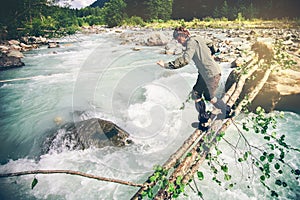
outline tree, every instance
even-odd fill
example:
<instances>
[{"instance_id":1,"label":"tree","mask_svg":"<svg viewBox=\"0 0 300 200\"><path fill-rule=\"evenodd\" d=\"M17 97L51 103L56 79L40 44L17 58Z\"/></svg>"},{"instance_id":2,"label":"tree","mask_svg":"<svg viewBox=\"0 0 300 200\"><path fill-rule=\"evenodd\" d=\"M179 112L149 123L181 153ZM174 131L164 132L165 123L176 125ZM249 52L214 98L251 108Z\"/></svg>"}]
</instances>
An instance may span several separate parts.
<instances>
[{"instance_id":1,"label":"tree","mask_svg":"<svg viewBox=\"0 0 300 200\"><path fill-rule=\"evenodd\" d=\"M172 8L173 0L150 0L150 1L146 3L149 17L149 19L156 19L169 20L171 17L172 12Z\"/></svg>"},{"instance_id":2,"label":"tree","mask_svg":"<svg viewBox=\"0 0 300 200\"><path fill-rule=\"evenodd\" d=\"M126 18L125 7L126 9L126 3L122 0L112 0L110 1L105 3L104 7L103 8L104 20L108 27L113 27L121 25L123 20Z\"/></svg>"}]
</instances>

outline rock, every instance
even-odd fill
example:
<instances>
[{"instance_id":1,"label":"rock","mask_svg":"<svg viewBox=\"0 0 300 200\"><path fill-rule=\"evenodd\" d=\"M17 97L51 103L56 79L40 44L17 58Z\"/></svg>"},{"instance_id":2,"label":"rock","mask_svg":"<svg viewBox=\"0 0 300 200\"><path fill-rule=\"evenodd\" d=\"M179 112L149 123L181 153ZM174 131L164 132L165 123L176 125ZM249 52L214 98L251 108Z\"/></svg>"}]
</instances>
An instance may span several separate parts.
<instances>
[{"instance_id":1,"label":"rock","mask_svg":"<svg viewBox=\"0 0 300 200\"><path fill-rule=\"evenodd\" d=\"M41 37L43 36L37 37L33 36L29 36L27 37L22 37L21 40L22 41L27 44L47 44L47 38Z\"/></svg>"},{"instance_id":2,"label":"rock","mask_svg":"<svg viewBox=\"0 0 300 200\"><path fill-rule=\"evenodd\" d=\"M273 85L282 96L300 93L300 71L298 71L291 69L286 69L284 70L274 71L272 74L272 79L273 77L271 84L273 84Z\"/></svg>"},{"instance_id":3,"label":"rock","mask_svg":"<svg viewBox=\"0 0 300 200\"><path fill-rule=\"evenodd\" d=\"M19 41L15 40L10 40L8 41L9 45L19 45L21 43Z\"/></svg>"},{"instance_id":4,"label":"rock","mask_svg":"<svg viewBox=\"0 0 300 200\"><path fill-rule=\"evenodd\" d=\"M271 75L270 75L268 80L256 97L251 103L248 107L250 111L254 111L259 105L263 108L268 112L275 110L279 110L290 111L300 113L299 103L300 101L300 59L295 56L294 58L298 64L294 67L286 69L280 69L272 71ZM247 96L247 95L262 78L266 70L262 68L256 71L252 78L247 79L246 83L244 87L241 95L241 99ZM226 82L225 87L226 92L230 88L233 83L237 81L240 71L233 70L230 74Z\"/></svg>"},{"instance_id":5,"label":"rock","mask_svg":"<svg viewBox=\"0 0 300 200\"><path fill-rule=\"evenodd\" d=\"M257 41L259 42L255 42L251 47L251 50L255 52L255 54L259 55L258 56L259 61L260 59L264 59L268 62L270 62L274 57L274 52L273 48L268 45L268 44L261 42Z\"/></svg>"},{"instance_id":6,"label":"rock","mask_svg":"<svg viewBox=\"0 0 300 200\"><path fill-rule=\"evenodd\" d=\"M63 121L62 117L58 116L57 115L54 119L55 124L57 125L61 125Z\"/></svg>"},{"instance_id":7,"label":"rock","mask_svg":"<svg viewBox=\"0 0 300 200\"><path fill-rule=\"evenodd\" d=\"M231 68L241 67L243 64L244 63L242 58L239 58L235 59L235 60L231 62Z\"/></svg>"},{"instance_id":8,"label":"rock","mask_svg":"<svg viewBox=\"0 0 300 200\"><path fill-rule=\"evenodd\" d=\"M176 40L173 40L167 44L164 49L164 52L161 53L171 55L176 55L182 53L183 49L182 45L176 42L174 41Z\"/></svg>"},{"instance_id":9,"label":"rock","mask_svg":"<svg viewBox=\"0 0 300 200\"><path fill-rule=\"evenodd\" d=\"M60 152L66 149L69 150L80 150L90 148L101 148L107 146L112 146L121 147L133 142L129 139L128 140L129 135L128 133L116 125L112 122L96 118L86 120L82 121L73 123L68 123L64 125L45 141L43 147L43 153L46 153L50 151Z\"/></svg>"},{"instance_id":10,"label":"rock","mask_svg":"<svg viewBox=\"0 0 300 200\"><path fill-rule=\"evenodd\" d=\"M140 51L142 49L138 47L133 47L132 50L135 51Z\"/></svg>"},{"instance_id":11,"label":"rock","mask_svg":"<svg viewBox=\"0 0 300 200\"><path fill-rule=\"evenodd\" d=\"M23 58L24 57L23 53L22 53L19 51L14 50L10 51L7 55L8 57Z\"/></svg>"},{"instance_id":12,"label":"rock","mask_svg":"<svg viewBox=\"0 0 300 200\"><path fill-rule=\"evenodd\" d=\"M291 40L286 40L288 41L283 41L282 44L285 45L292 45L294 42Z\"/></svg>"},{"instance_id":13,"label":"rock","mask_svg":"<svg viewBox=\"0 0 300 200\"><path fill-rule=\"evenodd\" d=\"M6 56L8 55L2 54L4 55L0 56L0 68L1 70L17 67L21 67L25 65L21 60L20 58L16 57Z\"/></svg>"},{"instance_id":14,"label":"rock","mask_svg":"<svg viewBox=\"0 0 300 200\"><path fill-rule=\"evenodd\" d=\"M0 51L3 53L7 53L9 51L9 47L2 45L0 47Z\"/></svg>"},{"instance_id":15,"label":"rock","mask_svg":"<svg viewBox=\"0 0 300 200\"><path fill-rule=\"evenodd\" d=\"M20 43L21 48L22 46L22 51L26 51L34 49L34 46L32 45L27 45L23 43Z\"/></svg>"},{"instance_id":16,"label":"rock","mask_svg":"<svg viewBox=\"0 0 300 200\"><path fill-rule=\"evenodd\" d=\"M22 49L23 48L18 45L12 45L11 44L10 49L18 51L21 51Z\"/></svg>"},{"instance_id":17,"label":"rock","mask_svg":"<svg viewBox=\"0 0 300 200\"><path fill-rule=\"evenodd\" d=\"M46 44L47 42L47 38L40 36L38 40L40 42L38 43Z\"/></svg>"},{"instance_id":18,"label":"rock","mask_svg":"<svg viewBox=\"0 0 300 200\"><path fill-rule=\"evenodd\" d=\"M252 29L249 33L249 35L257 35L257 33L253 30Z\"/></svg>"},{"instance_id":19,"label":"rock","mask_svg":"<svg viewBox=\"0 0 300 200\"><path fill-rule=\"evenodd\" d=\"M56 48L60 47L59 42L48 42L48 48Z\"/></svg>"},{"instance_id":20,"label":"rock","mask_svg":"<svg viewBox=\"0 0 300 200\"><path fill-rule=\"evenodd\" d=\"M150 34L146 40L145 44L148 46L161 46L166 45L169 41L170 40L167 36L160 32L153 32L155 33L150 33Z\"/></svg>"}]
</instances>

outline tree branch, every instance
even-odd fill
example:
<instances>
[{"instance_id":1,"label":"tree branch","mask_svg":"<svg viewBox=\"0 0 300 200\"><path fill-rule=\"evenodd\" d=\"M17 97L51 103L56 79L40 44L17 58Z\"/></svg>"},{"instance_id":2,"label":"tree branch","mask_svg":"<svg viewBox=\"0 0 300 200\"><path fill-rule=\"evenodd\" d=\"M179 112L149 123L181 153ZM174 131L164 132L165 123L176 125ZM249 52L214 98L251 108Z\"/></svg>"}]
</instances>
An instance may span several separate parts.
<instances>
[{"instance_id":1,"label":"tree branch","mask_svg":"<svg viewBox=\"0 0 300 200\"><path fill-rule=\"evenodd\" d=\"M93 175L77 171L67 170L33 170L31 171L14 172L12 173L0 174L0 178L10 177L19 176L29 175L34 174L64 174L75 175L85 177L87 178L99 180L99 181L112 182L125 185L136 187L141 187L143 188L148 186L145 184L139 184L127 181L120 180L116 179L109 178L98 176Z\"/></svg>"}]
</instances>

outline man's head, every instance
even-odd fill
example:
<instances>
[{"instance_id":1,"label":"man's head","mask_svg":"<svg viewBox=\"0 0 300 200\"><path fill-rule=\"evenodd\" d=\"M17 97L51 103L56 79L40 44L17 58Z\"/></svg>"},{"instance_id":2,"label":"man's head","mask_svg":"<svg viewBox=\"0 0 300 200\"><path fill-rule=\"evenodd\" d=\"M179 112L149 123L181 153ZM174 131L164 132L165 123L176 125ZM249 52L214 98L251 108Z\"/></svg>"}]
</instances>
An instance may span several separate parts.
<instances>
[{"instance_id":1,"label":"man's head","mask_svg":"<svg viewBox=\"0 0 300 200\"><path fill-rule=\"evenodd\" d=\"M190 35L189 31L186 28L182 27L178 27L177 29L176 27L173 33L173 38L179 42L180 44L184 45L187 39Z\"/></svg>"}]
</instances>

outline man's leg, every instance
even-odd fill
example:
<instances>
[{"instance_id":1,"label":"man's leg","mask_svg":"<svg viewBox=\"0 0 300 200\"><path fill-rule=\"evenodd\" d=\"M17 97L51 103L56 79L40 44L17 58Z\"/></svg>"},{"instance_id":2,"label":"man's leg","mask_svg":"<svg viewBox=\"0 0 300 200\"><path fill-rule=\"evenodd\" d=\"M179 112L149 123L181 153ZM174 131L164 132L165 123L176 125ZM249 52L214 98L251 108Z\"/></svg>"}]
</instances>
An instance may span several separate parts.
<instances>
[{"instance_id":1,"label":"man's leg","mask_svg":"<svg viewBox=\"0 0 300 200\"><path fill-rule=\"evenodd\" d=\"M215 97L213 98L212 98L210 102L211 102L216 108L221 109L222 114L218 117L222 119L233 117L231 116L230 115L231 111L231 107L228 105L224 103L222 99L219 99Z\"/></svg>"},{"instance_id":2,"label":"man's leg","mask_svg":"<svg viewBox=\"0 0 300 200\"><path fill-rule=\"evenodd\" d=\"M198 117L199 122L198 129L204 131L206 131L208 129L208 125L207 124L210 118L210 112L209 114L206 110L206 106L204 100L205 99L202 99L198 101L195 101L195 106L199 114Z\"/></svg>"}]
</instances>

